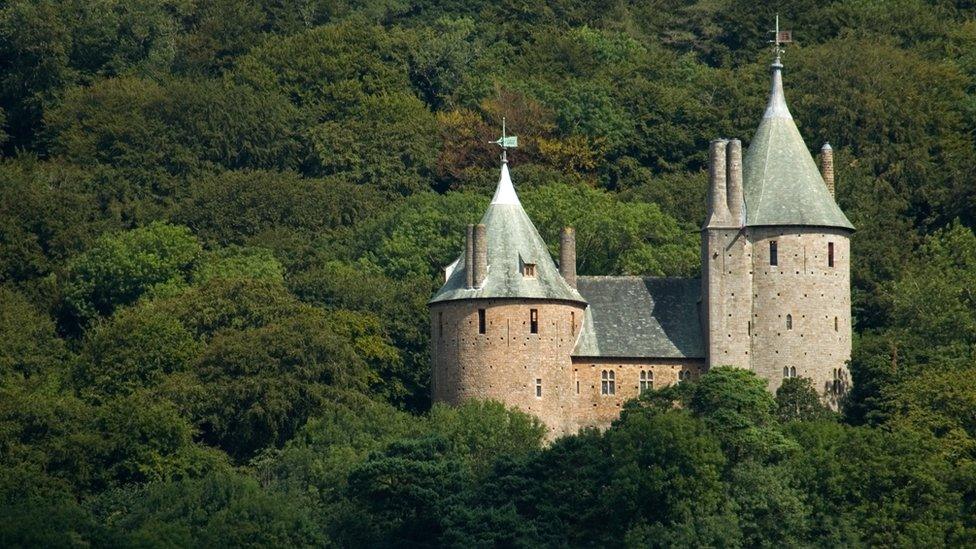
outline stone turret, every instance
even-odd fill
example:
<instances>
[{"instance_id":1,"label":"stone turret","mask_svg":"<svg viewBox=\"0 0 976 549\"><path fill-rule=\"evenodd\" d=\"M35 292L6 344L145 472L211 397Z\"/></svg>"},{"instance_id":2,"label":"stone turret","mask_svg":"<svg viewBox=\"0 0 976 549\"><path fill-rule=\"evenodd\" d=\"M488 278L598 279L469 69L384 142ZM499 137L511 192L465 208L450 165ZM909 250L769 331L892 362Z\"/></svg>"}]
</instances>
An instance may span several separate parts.
<instances>
[{"instance_id":1,"label":"stone turret","mask_svg":"<svg viewBox=\"0 0 976 549\"><path fill-rule=\"evenodd\" d=\"M571 412L576 406L571 355L583 322L586 303L575 288L575 243L571 229L563 232L560 267L556 266L545 243L521 205L511 180L507 163L503 161L497 189L480 223L469 227L470 243L449 271L445 284L430 301L432 340L432 396L434 401L455 404L469 398L496 400L536 415L550 428L550 435L576 432L576 419Z\"/></svg>"},{"instance_id":2,"label":"stone turret","mask_svg":"<svg viewBox=\"0 0 976 549\"><path fill-rule=\"evenodd\" d=\"M739 239L745 242L737 249L730 239L722 242L725 263L720 270L711 266L702 272L711 293L707 294L708 318L720 314L725 326L710 326L708 366L730 363L751 369L768 380L773 392L786 377L810 377L826 402L835 405L850 383L846 363L850 358L851 340L849 237L854 228L837 205L832 196L832 166L823 172L831 179L826 183L796 126L785 100L781 64L778 58L772 65L771 88L766 110L743 160L744 227ZM748 348L736 348L741 334L747 334ZM710 242L715 256L721 246ZM720 271L720 282L711 280ZM831 161L829 147L826 160Z\"/></svg>"}]
</instances>

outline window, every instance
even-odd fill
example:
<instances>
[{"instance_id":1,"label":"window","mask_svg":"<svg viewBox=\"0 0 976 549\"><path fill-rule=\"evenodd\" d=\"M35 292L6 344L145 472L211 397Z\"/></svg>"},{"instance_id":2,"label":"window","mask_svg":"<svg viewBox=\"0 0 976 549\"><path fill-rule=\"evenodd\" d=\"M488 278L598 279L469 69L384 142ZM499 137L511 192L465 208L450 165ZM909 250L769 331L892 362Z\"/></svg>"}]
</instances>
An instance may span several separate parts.
<instances>
[{"instance_id":1,"label":"window","mask_svg":"<svg viewBox=\"0 0 976 549\"><path fill-rule=\"evenodd\" d=\"M841 369L834 369L833 374L832 391L835 395L839 395L841 392Z\"/></svg>"},{"instance_id":2,"label":"window","mask_svg":"<svg viewBox=\"0 0 976 549\"><path fill-rule=\"evenodd\" d=\"M523 276L535 278L536 274L536 264L526 263L523 266Z\"/></svg>"},{"instance_id":3,"label":"window","mask_svg":"<svg viewBox=\"0 0 976 549\"><path fill-rule=\"evenodd\" d=\"M834 267L834 242L828 242L828 267Z\"/></svg>"},{"instance_id":4,"label":"window","mask_svg":"<svg viewBox=\"0 0 976 549\"><path fill-rule=\"evenodd\" d=\"M838 331L838 317L835 316L834 321L834 330L837 331Z\"/></svg>"},{"instance_id":5,"label":"window","mask_svg":"<svg viewBox=\"0 0 976 549\"><path fill-rule=\"evenodd\" d=\"M641 371L640 373L639 392L642 393L653 388L653 372L649 371Z\"/></svg>"},{"instance_id":6,"label":"window","mask_svg":"<svg viewBox=\"0 0 976 549\"><path fill-rule=\"evenodd\" d=\"M538 309L530 309L530 332L534 334L538 333Z\"/></svg>"},{"instance_id":7,"label":"window","mask_svg":"<svg viewBox=\"0 0 976 549\"><path fill-rule=\"evenodd\" d=\"M571 312L571 335L575 337L575 312Z\"/></svg>"},{"instance_id":8,"label":"window","mask_svg":"<svg viewBox=\"0 0 976 549\"><path fill-rule=\"evenodd\" d=\"M678 382L681 383L690 380L691 373L687 371L681 370L680 370L678 374Z\"/></svg>"},{"instance_id":9,"label":"window","mask_svg":"<svg viewBox=\"0 0 976 549\"><path fill-rule=\"evenodd\" d=\"M603 370L601 374L601 394L606 395L615 395L615 371L611 370Z\"/></svg>"},{"instance_id":10,"label":"window","mask_svg":"<svg viewBox=\"0 0 976 549\"><path fill-rule=\"evenodd\" d=\"M750 337L752 334L752 328L751 321L747 321L747 333Z\"/></svg>"},{"instance_id":11,"label":"window","mask_svg":"<svg viewBox=\"0 0 976 549\"><path fill-rule=\"evenodd\" d=\"M786 378L795 378L797 377L796 368L794 367L784 367L783 372L783 377Z\"/></svg>"},{"instance_id":12,"label":"window","mask_svg":"<svg viewBox=\"0 0 976 549\"><path fill-rule=\"evenodd\" d=\"M438 329L439 337L443 338L443 312L439 312L438 315Z\"/></svg>"},{"instance_id":13,"label":"window","mask_svg":"<svg viewBox=\"0 0 976 549\"><path fill-rule=\"evenodd\" d=\"M576 384L576 394L579 394L580 392L580 383L577 379Z\"/></svg>"},{"instance_id":14,"label":"window","mask_svg":"<svg viewBox=\"0 0 976 549\"><path fill-rule=\"evenodd\" d=\"M479 334L486 334L486 309L478 309Z\"/></svg>"},{"instance_id":15,"label":"window","mask_svg":"<svg viewBox=\"0 0 976 549\"><path fill-rule=\"evenodd\" d=\"M536 397L541 399L542 395L542 379L537 377L536 382Z\"/></svg>"},{"instance_id":16,"label":"window","mask_svg":"<svg viewBox=\"0 0 976 549\"><path fill-rule=\"evenodd\" d=\"M796 369L795 367L791 367L790 370L790 377L792 378L796 378L797 376Z\"/></svg>"},{"instance_id":17,"label":"window","mask_svg":"<svg viewBox=\"0 0 976 549\"><path fill-rule=\"evenodd\" d=\"M778 248L777 241L774 240L769 242L769 264L772 266L778 266Z\"/></svg>"},{"instance_id":18,"label":"window","mask_svg":"<svg viewBox=\"0 0 976 549\"><path fill-rule=\"evenodd\" d=\"M786 329L788 330L792 330L793 328L793 322L792 315L788 314L786 318Z\"/></svg>"}]
</instances>

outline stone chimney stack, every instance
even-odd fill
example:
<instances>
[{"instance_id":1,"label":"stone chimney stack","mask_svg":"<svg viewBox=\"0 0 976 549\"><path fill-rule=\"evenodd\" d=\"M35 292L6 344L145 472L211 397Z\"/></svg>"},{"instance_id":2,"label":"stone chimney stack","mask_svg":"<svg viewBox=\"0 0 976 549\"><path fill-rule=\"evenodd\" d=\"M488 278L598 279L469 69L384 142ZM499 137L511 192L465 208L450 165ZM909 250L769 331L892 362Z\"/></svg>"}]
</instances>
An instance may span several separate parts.
<instances>
[{"instance_id":1,"label":"stone chimney stack","mask_svg":"<svg viewBox=\"0 0 976 549\"><path fill-rule=\"evenodd\" d=\"M474 286L474 224L468 224L466 228L465 255L464 259L466 288L471 290Z\"/></svg>"},{"instance_id":2,"label":"stone chimney stack","mask_svg":"<svg viewBox=\"0 0 976 549\"><path fill-rule=\"evenodd\" d=\"M486 226L483 224L474 225L473 252L473 287L481 287L487 274L488 265L487 262L487 243Z\"/></svg>"},{"instance_id":3,"label":"stone chimney stack","mask_svg":"<svg viewBox=\"0 0 976 549\"><path fill-rule=\"evenodd\" d=\"M829 143L825 143L821 150L821 169L823 178L831 197L835 197L835 183L834 170L833 153L832 148Z\"/></svg>"},{"instance_id":4,"label":"stone chimney stack","mask_svg":"<svg viewBox=\"0 0 976 549\"><path fill-rule=\"evenodd\" d=\"M727 163L727 178L728 206L732 223L739 228L745 224L744 213L743 183L742 166L742 145L740 139L733 139L728 142L726 149Z\"/></svg>"},{"instance_id":5,"label":"stone chimney stack","mask_svg":"<svg viewBox=\"0 0 976 549\"><path fill-rule=\"evenodd\" d=\"M576 263L576 251L575 230L571 227L565 227L561 230L560 239L560 258L559 265L560 273L571 288L577 288Z\"/></svg>"},{"instance_id":6,"label":"stone chimney stack","mask_svg":"<svg viewBox=\"0 0 976 549\"><path fill-rule=\"evenodd\" d=\"M708 217L705 227L722 226L728 225L730 221L730 215L727 198L726 155L726 149L727 139L715 139L710 143L709 158L709 206Z\"/></svg>"}]
</instances>

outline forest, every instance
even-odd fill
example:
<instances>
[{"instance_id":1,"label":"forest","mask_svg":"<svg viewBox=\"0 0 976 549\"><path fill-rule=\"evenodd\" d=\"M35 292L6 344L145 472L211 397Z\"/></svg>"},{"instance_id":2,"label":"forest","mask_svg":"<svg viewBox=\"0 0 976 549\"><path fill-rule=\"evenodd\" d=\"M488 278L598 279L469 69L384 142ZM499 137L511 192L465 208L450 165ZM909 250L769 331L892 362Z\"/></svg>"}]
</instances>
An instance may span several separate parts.
<instances>
[{"instance_id":1,"label":"forest","mask_svg":"<svg viewBox=\"0 0 976 549\"><path fill-rule=\"evenodd\" d=\"M449 547L630 546L654 547L971 546L976 544L976 8L972 0L463 0L7 0L0 3L0 545L5 547L364 546ZM580 274L698 275L700 226L705 214L707 142L718 136L751 139L766 100L772 51L767 41L776 12L795 38L783 55L787 101L811 152L829 140L835 151L838 202L853 223L853 387L839 413L822 408L809 381L789 380L774 396L752 372L717 367L697 381L651 391L628 403L615 425L546 443L538 420L492 402L473 401L456 408L430 404L427 302L463 245L464 227L480 218L498 176L497 140L503 117L521 144L509 157L520 198L554 253L562 225L576 227Z\"/></svg>"}]
</instances>

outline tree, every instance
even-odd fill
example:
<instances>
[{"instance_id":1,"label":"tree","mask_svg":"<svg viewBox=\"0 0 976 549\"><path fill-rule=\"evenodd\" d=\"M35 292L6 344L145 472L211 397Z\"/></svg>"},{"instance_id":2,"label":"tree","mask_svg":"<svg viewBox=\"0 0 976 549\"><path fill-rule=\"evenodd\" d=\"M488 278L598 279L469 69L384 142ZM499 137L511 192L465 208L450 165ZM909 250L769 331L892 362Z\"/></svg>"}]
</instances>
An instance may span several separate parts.
<instances>
[{"instance_id":1,"label":"tree","mask_svg":"<svg viewBox=\"0 0 976 549\"><path fill-rule=\"evenodd\" d=\"M146 227L126 232L102 235L92 248L73 258L68 264L63 289L65 301L71 313L82 321L89 321L100 315L109 315L117 306L130 304L157 286L183 283L190 269L202 251L199 243L186 227L155 223Z\"/></svg>"},{"instance_id":2,"label":"tree","mask_svg":"<svg viewBox=\"0 0 976 549\"><path fill-rule=\"evenodd\" d=\"M817 392L809 378L789 378L784 380L776 392L776 417L782 424L794 421L815 421L832 417L830 410L822 403Z\"/></svg>"},{"instance_id":3,"label":"tree","mask_svg":"<svg viewBox=\"0 0 976 549\"><path fill-rule=\"evenodd\" d=\"M775 402L772 395L766 390L766 382L752 371L726 366L711 368L689 391L687 404L690 411L705 421L722 441L723 448L731 461L736 462L749 457L761 460L782 455L796 449L776 427L774 417Z\"/></svg>"}]
</instances>

